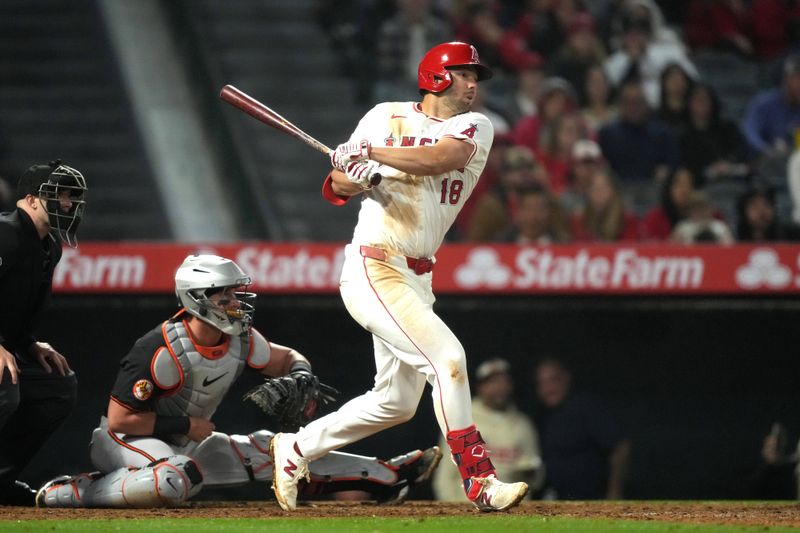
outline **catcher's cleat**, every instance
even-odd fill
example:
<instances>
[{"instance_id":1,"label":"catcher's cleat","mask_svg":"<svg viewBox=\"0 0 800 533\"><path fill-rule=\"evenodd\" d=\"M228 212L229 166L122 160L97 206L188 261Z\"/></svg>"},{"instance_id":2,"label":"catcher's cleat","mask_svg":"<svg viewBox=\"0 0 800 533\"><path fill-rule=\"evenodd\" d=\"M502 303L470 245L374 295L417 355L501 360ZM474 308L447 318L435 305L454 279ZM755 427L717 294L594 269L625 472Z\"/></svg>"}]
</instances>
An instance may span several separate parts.
<instances>
[{"instance_id":1,"label":"catcher's cleat","mask_svg":"<svg viewBox=\"0 0 800 533\"><path fill-rule=\"evenodd\" d=\"M483 512L500 511L509 509L519 504L528 491L528 486L525 482L510 483L506 483L499 481L494 474L481 478L473 477L469 480L470 485L467 493L468 497L479 511Z\"/></svg>"},{"instance_id":2,"label":"catcher's cleat","mask_svg":"<svg viewBox=\"0 0 800 533\"><path fill-rule=\"evenodd\" d=\"M423 451L418 450L392 458L386 463L397 469L399 479L407 479L413 484L417 484L430 479L442 458L442 452L438 446L434 446Z\"/></svg>"},{"instance_id":3,"label":"catcher's cleat","mask_svg":"<svg viewBox=\"0 0 800 533\"><path fill-rule=\"evenodd\" d=\"M72 506L73 492L72 483L76 481L77 476L63 475L46 482L36 493L35 498L35 505L39 508L49 507ZM62 501L63 500L68 500L68 502Z\"/></svg>"},{"instance_id":4,"label":"catcher's cleat","mask_svg":"<svg viewBox=\"0 0 800 533\"><path fill-rule=\"evenodd\" d=\"M392 458L385 463L392 468L396 469L399 481L384 491L376 491L375 495L379 504L398 504L404 502L411 488L420 483L429 480L437 467L442 457L442 452L438 446L434 446L423 451L417 450Z\"/></svg>"},{"instance_id":5,"label":"catcher's cleat","mask_svg":"<svg viewBox=\"0 0 800 533\"><path fill-rule=\"evenodd\" d=\"M298 483L302 478L310 482L310 475L308 465L309 461L301 455L296 445L295 435L290 433L278 433L271 438L269 452L273 460L273 474L272 487L279 505L286 511L295 510L298 492Z\"/></svg>"}]
</instances>

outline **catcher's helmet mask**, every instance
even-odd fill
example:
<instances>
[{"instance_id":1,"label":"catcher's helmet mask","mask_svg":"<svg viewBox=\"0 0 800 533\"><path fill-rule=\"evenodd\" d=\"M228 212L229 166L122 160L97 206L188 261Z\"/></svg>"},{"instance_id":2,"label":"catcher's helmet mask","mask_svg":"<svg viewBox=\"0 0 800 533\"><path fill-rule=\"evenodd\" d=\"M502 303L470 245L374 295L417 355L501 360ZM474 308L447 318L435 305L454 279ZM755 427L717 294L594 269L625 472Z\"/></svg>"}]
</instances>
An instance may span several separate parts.
<instances>
[{"instance_id":1,"label":"catcher's helmet mask","mask_svg":"<svg viewBox=\"0 0 800 533\"><path fill-rule=\"evenodd\" d=\"M212 255L191 255L186 258L176 273L176 294L180 304L191 314L227 334L234 335L246 335L252 326L255 309L255 294L246 290L251 283L251 278L244 273L239 266L231 260ZM215 301L210 298L214 295L230 288L243 289L233 293L237 306L231 306L232 300L226 297Z\"/></svg>"}]
</instances>

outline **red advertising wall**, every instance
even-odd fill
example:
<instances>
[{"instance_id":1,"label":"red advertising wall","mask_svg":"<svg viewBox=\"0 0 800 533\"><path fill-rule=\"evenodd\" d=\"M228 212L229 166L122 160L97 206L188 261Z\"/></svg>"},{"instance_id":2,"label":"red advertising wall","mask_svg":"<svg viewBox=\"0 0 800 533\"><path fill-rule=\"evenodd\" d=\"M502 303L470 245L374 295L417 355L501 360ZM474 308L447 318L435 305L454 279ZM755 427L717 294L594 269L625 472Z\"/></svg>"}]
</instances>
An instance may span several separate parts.
<instances>
[{"instance_id":1,"label":"red advertising wall","mask_svg":"<svg viewBox=\"0 0 800 533\"><path fill-rule=\"evenodd\" d=\"M441 294L726 294L737 295L760 294L800 294L800 245L683 246L679 245L562 245L546 247L521 247L513 245L458 245L443 245L437 254L434 272L434 290ZM343 244L241 242L234 244L84 243L77 249L66 249L54 276L55 291L63 293L166 293L174 291L173 274L185 256L192 253L213 253L234 259L253 279L252 289L260 293L336 293L343 256Z\"/></svg>"}]
</instances>

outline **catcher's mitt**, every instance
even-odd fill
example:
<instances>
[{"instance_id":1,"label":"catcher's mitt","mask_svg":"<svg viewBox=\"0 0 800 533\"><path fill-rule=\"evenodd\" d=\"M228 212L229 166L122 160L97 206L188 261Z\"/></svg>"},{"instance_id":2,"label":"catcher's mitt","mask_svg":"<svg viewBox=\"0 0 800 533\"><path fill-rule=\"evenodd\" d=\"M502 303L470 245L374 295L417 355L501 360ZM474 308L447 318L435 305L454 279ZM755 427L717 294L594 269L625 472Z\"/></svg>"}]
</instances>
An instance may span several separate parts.
<instances>
[{"instance_id":1,"label":"catcher's mitt","mask_svg":"<svg viewBox=\"0 0 800 533\"><path fill-rule=\"evenodd\" d=\"M325 406L335 401L339 391L327 385L320 383L315 375L305 372L298 372L277 378L267 378L265 382L253 388L244 395L243 400L251 401L267 414L275 418L278 425L278 431L295 431L301 426L309 422L314 416L319 405Z\"/></svg>"}]
</instances>

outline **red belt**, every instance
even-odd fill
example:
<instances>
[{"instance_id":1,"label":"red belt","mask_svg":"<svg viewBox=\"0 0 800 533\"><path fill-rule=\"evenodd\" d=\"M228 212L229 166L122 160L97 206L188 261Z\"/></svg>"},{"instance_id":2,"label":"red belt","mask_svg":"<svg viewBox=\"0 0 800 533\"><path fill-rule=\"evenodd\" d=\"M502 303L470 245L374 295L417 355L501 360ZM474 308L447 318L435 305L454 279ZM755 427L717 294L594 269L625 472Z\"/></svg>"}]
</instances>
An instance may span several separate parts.
<instances>
[{"instance_id":1,"label":"red belt","mask_svg":"<svg viewBox=\"0 0 800 533\"><path fill-rule=\"evenodd\" d=\"M432 271L435 262L430 258L416 258L405 256L407 266L415 272L415 274L420 275L428 273ZM367 246L360 246L360 252L362 256L382 261L386 261L388 257L388 253L384 250L379 248Z\"/></svg>"}]
</instances>

